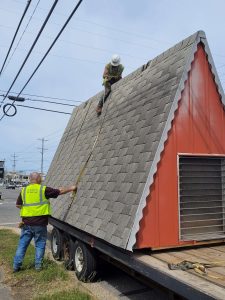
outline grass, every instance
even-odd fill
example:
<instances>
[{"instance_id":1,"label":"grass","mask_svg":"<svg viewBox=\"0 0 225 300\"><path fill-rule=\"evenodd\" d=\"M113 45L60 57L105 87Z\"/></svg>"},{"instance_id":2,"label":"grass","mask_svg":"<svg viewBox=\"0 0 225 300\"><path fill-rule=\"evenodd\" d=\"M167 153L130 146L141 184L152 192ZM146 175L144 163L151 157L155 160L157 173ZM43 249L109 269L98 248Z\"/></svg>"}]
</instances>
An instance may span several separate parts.
<instances>
[{"instance_id":1,"label":"grass","mask_svg":"<svg viewBox=\"0 0 225 300\"><path fill-rule=\"evenodd\" d=\"M75 289L75 290L67 292L62 292L54 293L53 295L43 296L35 298L35 300L75 300L73 299L80 300L90 300L90 299L89 295L82 293L79 291Z\"/></svg>"},{"instance_id":2,"label":"grass","mask_svg":"<svg viewBox=\"0 0 225 300\"><path fill-rule=\"evenodd\" d=\"M2 229L4 230L0 230L0 266L3 266L6 279L6 284L11 285L14 289L15 293L19 293L21 299L50 300L72 299L75 300L91 300L90 296L81 292L75 288L75 283L68 274L68 272L60 265L45 256L43 263L43 270L40 272L36 272L34 268L34 259L35 251L33 245L29 245L23 264L22 269L20 272L13 274L12 271L13 258L18 244L19 236L10 230ZM27 290L31 291L31 293L27 294Z\"/></svg>"}]
</instances>

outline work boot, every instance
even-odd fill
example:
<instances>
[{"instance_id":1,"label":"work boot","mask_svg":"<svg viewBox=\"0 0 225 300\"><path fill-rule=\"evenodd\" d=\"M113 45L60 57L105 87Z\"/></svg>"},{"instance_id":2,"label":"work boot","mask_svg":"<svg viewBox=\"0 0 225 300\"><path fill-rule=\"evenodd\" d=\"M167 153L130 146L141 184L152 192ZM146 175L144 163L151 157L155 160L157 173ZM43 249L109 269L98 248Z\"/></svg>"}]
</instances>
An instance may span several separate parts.
<instances>
[{"instance_id":1,"label":"work boot","mask_svg":"<svg viewBox=\"0 0 225 300\"><path fill-rule=\"evenodd\" d=\"M98 118L100 116L102 112L102 108L99 106L97 106L96 110Z\"/></svg>"},{"instance_id":2,"label":"work boot","mask_svg":"<svg viewBox=\"0 0 225 300\"><path fill-rule=\"evenodd\" d=\"M13 273L16 273L20 271L21 270L20 266L19 268L13 269Z\"/></svg>"}]
</instances>

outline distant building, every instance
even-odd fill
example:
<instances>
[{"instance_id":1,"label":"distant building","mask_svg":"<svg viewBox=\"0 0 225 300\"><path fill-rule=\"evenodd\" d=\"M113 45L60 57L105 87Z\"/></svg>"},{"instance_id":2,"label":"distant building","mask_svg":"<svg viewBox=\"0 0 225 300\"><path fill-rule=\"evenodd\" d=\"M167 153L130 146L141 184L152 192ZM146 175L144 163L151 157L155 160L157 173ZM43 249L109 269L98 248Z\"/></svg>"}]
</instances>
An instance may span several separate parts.
<instances>
[{"instance_id":1,"label":"distant building","mask_svg":"<svg viewBox=\"0 0 225 300\"><path fill-rule=\"evenodd\" d=\"M5 176L4 180L7 185L7 183L22 184L28 184L29 182L29 175L25 174L17 173L19 172L7 172L5 175Z\"/></svg>"},{"instance_id":2,"label":"distant building","mask_svg":"<svg viewBox=\"0 0 225 300\"><path fill-rule=\"evenodd\" d=\"M5 162L6 161L2 160L0 162L0 183L2 183L4 178L4 166Z\"/></svg>"}]
</instances>

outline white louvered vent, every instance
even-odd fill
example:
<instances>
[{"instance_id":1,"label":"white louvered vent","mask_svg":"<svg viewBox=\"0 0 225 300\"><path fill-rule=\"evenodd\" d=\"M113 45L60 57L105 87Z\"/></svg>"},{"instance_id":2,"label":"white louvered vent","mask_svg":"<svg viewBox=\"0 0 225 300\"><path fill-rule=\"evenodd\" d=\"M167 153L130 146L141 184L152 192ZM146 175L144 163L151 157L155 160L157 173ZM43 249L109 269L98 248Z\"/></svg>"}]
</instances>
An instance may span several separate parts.
<instances>
[{"instance_id":1,"label":"white louvered vent","mask_svg":"<svg viewBox=\"0 0 225 300\"><path fill-rule=\"evenodd\" d=\"M179 196L180 204L179 202L180 224L180 240L206 240L224 238L225 236L225 196L224 198L225 190L225 158L223 157L201 156L179 156Z\"/></svg>"}]
</instances>

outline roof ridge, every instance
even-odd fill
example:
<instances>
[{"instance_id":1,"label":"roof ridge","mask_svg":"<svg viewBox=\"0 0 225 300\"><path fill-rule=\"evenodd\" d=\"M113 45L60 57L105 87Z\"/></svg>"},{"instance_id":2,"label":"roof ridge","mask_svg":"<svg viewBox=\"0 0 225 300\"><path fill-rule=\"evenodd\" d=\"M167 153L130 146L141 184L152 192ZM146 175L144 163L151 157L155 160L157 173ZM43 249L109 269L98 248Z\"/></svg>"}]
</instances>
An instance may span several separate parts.
<instances>
[{"instance_id":1,"label":"roof ridge","mask_svg":"<svg viewBox=\"0 0 225 300\"><path fill-rule=\"evenodd\" d=\"M150 60L149 60L144 64L143 65L127 75L117 82L112 86L112 90L114 90L119 87L126 84L133 76L141 75L142 73L143 72L156 64L169 57L174 53L178 52L177 51L182 49L188 47L195 42L196 38L200 35L205 38L205 34L204 31L198 31L181 41L176 44L168 49L164 51Z\"/></svg>"}]
</instances>

